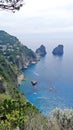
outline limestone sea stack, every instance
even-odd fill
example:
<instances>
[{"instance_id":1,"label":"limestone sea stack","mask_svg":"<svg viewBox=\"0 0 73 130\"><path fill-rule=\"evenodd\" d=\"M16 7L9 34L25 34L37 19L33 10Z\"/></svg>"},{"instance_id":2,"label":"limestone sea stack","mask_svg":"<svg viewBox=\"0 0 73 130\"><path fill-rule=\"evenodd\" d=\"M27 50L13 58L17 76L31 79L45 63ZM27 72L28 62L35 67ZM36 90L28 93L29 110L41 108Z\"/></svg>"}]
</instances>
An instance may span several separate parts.
<instances>
[{"instance_id":1,"label":"limestone sea stack","mask_svg":"<svg viewBox=\"0 0 73 130\"><path fill-rule=\"evenodd\" d=\"M36 55L37 53L40 57L44 57L47 53L46 54L46 49L44 45L41 45L36 51Z\"/></svg>"},{"instance_id":2,"label":"limestone sea stack","mask_svg":"<svg viewBox=\"0 0 73 130\"><path fill-rule=\"evenodd\" d=\"M61 56L62 56L64 52L63 48L65 47L62 45L58 45L57 47L53 49L52 53L54 54L52 55Z\"/></svg>"}]
</instances>

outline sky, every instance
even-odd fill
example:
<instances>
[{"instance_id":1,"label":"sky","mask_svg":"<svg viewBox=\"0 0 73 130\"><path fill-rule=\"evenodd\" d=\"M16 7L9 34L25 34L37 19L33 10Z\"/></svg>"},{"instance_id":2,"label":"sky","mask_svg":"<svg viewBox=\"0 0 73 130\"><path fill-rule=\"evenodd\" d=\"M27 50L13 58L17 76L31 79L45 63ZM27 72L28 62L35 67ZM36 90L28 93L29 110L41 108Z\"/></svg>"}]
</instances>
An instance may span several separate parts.
<instances>
[{"instance_id":1,"label":"sky","mask_svg":"<svg viewBox=\"0 0 73 130\"><path fill-rule=\"evenodd\" d=\"M21 11L15 11L17 12L13 13L10 11L8 11L0 10L0 29L3 30L4 30L11 34L19 36L19 35L30 34L39 34L43 33L62 32L68 32L72 33L73 31L73 0L24 0L24 6L19 10Z\"/></svg>"}]
</instances>

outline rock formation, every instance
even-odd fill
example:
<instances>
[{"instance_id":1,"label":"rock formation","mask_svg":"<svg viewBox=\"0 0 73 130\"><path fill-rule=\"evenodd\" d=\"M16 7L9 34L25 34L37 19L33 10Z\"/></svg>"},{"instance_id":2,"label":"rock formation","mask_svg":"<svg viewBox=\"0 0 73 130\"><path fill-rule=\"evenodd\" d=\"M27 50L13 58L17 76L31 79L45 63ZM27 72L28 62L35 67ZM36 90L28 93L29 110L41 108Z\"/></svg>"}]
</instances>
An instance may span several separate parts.
<instances>
[{"instance_id":1,"label":"rock formation","mask_svg":"<svg viewBox=\"0 0 73 130\"><path fill-rule=\"evenodd\" d=\"M46 49L44 45L42 45L36 50L36 54L37 54L42 57L44 57L46 54Z\"/></svg>"},{"instance_id":2,"label":"rock formation","mask_svg":"<svg viewBox=\"0 0 73 130\"><path fill-rule=\"evenodd\" d=\"M52 53L54 54L52 55L62 56L64 52L63 50L64 46L62 45L58 45L57 47L53 49Z\"/></svg>"}]
</instances>

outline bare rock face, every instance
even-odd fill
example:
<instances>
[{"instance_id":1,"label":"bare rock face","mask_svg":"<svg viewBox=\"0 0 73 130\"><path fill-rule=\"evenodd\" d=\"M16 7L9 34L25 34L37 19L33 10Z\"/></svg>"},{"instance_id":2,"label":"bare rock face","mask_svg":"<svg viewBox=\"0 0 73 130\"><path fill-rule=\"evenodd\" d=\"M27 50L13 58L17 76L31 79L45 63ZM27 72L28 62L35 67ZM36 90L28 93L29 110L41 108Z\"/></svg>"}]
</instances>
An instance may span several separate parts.
<instances>
[{"instance_id":1,"label":"bare rock face","mask_svg":"<svg viewBox=\"0 0 73 130\"><path fill-rule=\"evenodd\" d=\"M52 55L62 56L64 52L63 50L64 46L62 45L58 45L57 47L53 49L52 53L54 54Z\"/></svg>"},{"instance_id":2,"label":"bare rock face","mask_svg":"<svg viewBox=\"0 0 73 130\"><path fill-rule=\"evenodd\" d=\"M42 45L36 50L36 54L37 54L42 57L44 57L46 54L46 49L44 45Z\"/></svg>"}]
</instances>

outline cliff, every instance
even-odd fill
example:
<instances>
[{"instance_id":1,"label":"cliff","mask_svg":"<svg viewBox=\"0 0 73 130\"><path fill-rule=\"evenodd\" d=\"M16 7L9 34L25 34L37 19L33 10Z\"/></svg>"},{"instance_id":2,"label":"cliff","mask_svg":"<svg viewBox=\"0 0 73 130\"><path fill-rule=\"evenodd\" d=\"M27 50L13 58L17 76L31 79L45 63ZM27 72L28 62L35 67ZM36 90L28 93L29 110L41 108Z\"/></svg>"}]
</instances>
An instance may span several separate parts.
<instances>
[{"instance_id":1,"label":"cliff","mask_svg":"<svg viewBox=\"0 0 73 130\"><path fill-rule=\"evenodd\" d=\"M44 57L46 54L46 49L44 45L41 45L36 51L36 55L37 53L40 57Z\"/></svg>"},{"instance_id":2,"label":"cliff","mask_svg":"<svg viewBox=\"0 0 73 130\"><path fill-rule=\"evenodd\" d=\"M52 55L62 56L64 52L63 49L64 48L63 45L58 45L57 47L53 49L52 53L54 54Z\"/></svg>"}]
</instances>

